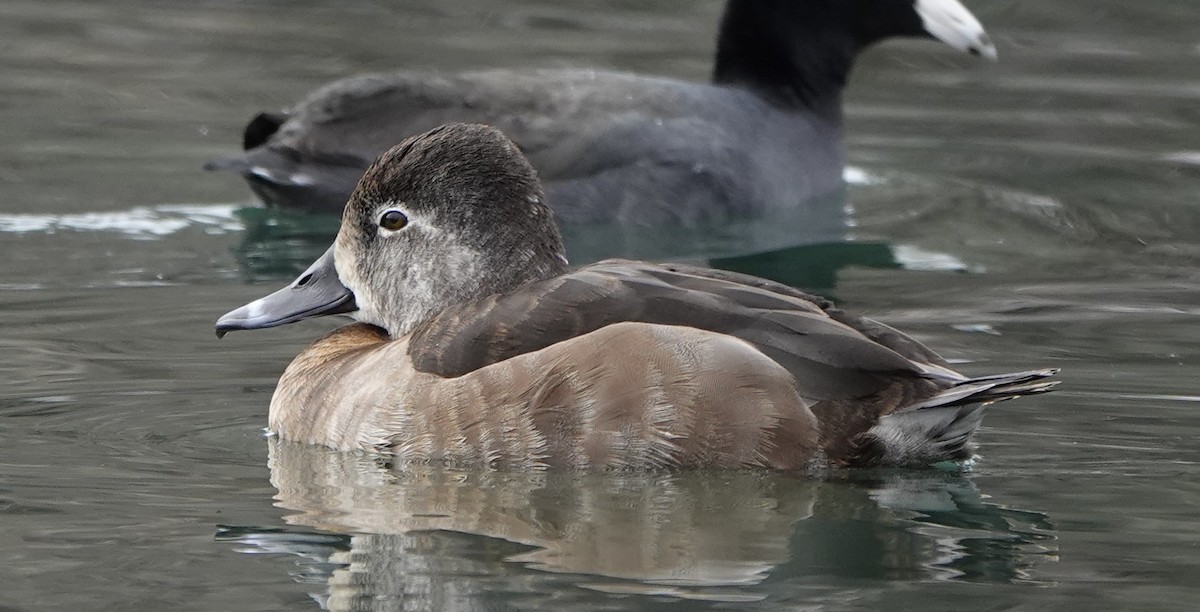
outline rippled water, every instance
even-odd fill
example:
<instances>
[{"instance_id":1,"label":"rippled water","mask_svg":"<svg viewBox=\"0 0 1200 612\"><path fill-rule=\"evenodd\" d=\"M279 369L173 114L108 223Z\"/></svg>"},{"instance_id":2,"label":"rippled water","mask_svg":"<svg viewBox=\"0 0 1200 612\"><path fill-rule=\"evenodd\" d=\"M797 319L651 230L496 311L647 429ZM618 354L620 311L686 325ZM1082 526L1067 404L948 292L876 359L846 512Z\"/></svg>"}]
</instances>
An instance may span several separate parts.
<instances>
[{"instance_id":1,"label":"rippled water","mask_svg":"<svg viewBox=\"0 0 1200 612\"><path fill-rule=\"evenodd\" d=\"M1194 516L1200 500L1200 272L1200 12L1178 0L1068 2L1064 0L968 2L997 41L1002 62L988 65L920 41L888 43L864 57L847 92L851 242L785 247L759 233L764 243L665 246L670 252L821 289L844 303L917 335L974 374L1044 365L1064 368L1062 391L994 407L979 438L982 455L967 472L895 471L844 474L820 481L770 474L540 475L391 470L376 459L267 442L261 433L273 384L290 357L334 320L215 340L211 323L218 314L272 289L325 246L331 222L257 210L237 179L201 173L202 161L237 146L241 124L255 111L286 105L327 79L390 67L597 66L703 79L720 2L490 2L351 3L118 0L111 2L9 0L0 7L0 244L7 264L0 276L0 378L0 546L6 609L436 609L691 608L1182 609L1195 605L1200 539Z\"/></svg>"}]
</instances>

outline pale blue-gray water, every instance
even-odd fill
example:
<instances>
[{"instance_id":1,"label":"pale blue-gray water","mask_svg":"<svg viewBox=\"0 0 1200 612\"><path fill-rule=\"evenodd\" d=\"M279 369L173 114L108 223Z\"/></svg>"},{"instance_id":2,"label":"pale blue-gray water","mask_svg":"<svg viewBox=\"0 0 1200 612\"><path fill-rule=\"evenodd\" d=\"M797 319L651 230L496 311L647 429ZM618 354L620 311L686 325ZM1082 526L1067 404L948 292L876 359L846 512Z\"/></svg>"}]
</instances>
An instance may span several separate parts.
<instances>
[{"instance_id":1,"label":"pale blue-gray water","mask_svg":"<svg viewBox=\"0 0 1200 612\"><path fill-rule=\"evenodd\" d=\"M998 45L1000 62L984 62L928 41L889 41L863 56L847 93L847 180L848 242L788 247L777 222L706 244L686 235L649 255L700 259L812 288L914 335L974 374L1042 367L1062 367L1060 391L994 406L978 436L980 456L965 470L851 472L822 479L765 473L526 474L394 469L377 458L271 443L262 433L275 379L295 352L337 321L314 322L216 340L211 325L219 314L277 287L326 245L331 221L262 211L237 177L205 174L203 161L238 147L241 126L256 111L287 106L312 88L337 77L401 67L448 71L484 67L590 67L705 79L721 2L417 2L8 0L0 5L0 309L0 531L2 610L551 609L1188 609L1200 598L1200 443L1200 10L1185 0L967 0ZM573 238L601 249L616 239L599 233Z\"/></svg>"}]
</instances>

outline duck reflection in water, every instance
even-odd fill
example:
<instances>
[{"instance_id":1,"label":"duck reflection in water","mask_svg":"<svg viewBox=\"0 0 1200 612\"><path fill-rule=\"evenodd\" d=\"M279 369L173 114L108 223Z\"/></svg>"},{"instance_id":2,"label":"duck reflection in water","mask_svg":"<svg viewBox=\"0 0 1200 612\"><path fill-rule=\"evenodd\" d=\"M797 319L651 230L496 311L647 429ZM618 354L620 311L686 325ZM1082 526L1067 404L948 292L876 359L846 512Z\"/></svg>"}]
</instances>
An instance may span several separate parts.
<instances>
[{"instance_id":1,"label":"duck reflection in water","mask_svg":"<svg viewBox=\"0 0 1200 612\"><path fill-rule=\"evenodd\" d=\"M836 600L865 580L942 580L996 582L1035 582L1035 566L1054 559L1057 542L1047 516L984 502L973 482L959 471L865 471L824 480L758 471L651 473L618 473L462 471L432 466L393 468L381 456L342 452L270 439L269 464L278 507L286 509L289 528L222 527L217 538L246 546L245 551L291 554L302 557L295 579L316 589L311 595L327 610L425 609L562 609L600 606L614 594L644 596L650 601L699 600L770 609L781 602Z\"/></svg>"}]
</instances>

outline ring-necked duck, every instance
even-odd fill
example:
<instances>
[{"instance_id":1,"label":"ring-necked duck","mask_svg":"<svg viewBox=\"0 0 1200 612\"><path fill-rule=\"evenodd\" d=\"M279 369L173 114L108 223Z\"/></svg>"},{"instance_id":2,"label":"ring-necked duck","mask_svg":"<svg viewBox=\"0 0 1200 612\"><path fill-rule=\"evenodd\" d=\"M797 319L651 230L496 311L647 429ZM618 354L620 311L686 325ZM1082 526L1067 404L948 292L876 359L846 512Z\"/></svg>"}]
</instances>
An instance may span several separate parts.
<instances>
[{"instance_id":1,"label":"ring-necked duck","mask_svg":"<svg viewBox=\"0 0 1200 612\"><path fill-rule=\"evenodd\" d=\"M263 328L334 313L349 313L360 322L337 330L305 349L284 372L270 405L269 429L282 438L344 449L366 449L395 454L399 460L526 467L627 468L760 466L791 470L813 465L917 465L969 457L968 440L982 419L982 403L1047 391L1052 369L970 378L954 371L929 348L885 325L841 311L828 301L762 278L698 267L610 260L568 271L561 239L532 167L502 132L487 126L453 124L410 139L386 152L366 173L345 208L335 244L290 286L222 316L217 331Z\"/></svg>"}]
</instances>

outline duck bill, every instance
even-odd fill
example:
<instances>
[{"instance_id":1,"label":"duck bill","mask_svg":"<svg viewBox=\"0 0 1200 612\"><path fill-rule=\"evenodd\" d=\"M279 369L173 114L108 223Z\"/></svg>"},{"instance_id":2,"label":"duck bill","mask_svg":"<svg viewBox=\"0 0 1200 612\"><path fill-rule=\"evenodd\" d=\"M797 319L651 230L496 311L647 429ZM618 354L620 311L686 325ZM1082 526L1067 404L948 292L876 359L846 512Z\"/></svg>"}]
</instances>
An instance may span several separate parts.
<instances>
[{"instance_id":1,"label":"duck bill","mask_svg":"<svg viewBox=\"0 0 1200 612\"><path fill-rule=\"evenodd\" d=\"M230 331L270 328L314 317L352 312L357 310L354 294L340 281L335 268L332 246L294 281L288 286L267 296L229 312L218 319L215 326L217 336L222 337Z\"/></svg>"},{"instance_id":2,"label":"duck bill","mask_svg":"<svg viewBox=\"0 0 1200 612\"><path fill-rule=\"evenodd\" d=\"M997 60L997 51L981 24L970 11L957 0L915 0L914 7L926 31L933 37L956 49L993 60Z\"/></svg>"}]
</instances>

